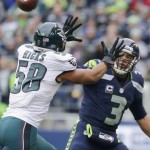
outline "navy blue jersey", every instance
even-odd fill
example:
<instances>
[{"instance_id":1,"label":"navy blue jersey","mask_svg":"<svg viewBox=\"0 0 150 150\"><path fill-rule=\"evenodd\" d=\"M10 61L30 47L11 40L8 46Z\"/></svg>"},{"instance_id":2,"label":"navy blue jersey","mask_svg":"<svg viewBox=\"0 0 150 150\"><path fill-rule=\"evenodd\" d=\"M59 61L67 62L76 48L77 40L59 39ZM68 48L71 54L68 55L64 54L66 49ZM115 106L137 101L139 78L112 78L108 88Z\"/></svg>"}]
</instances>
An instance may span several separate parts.
<instances>
[{"instance_id":1,"label":"navy blue jersey","mask_svg":"<svg viewBox=\"0 0 150 150\"><path fill-rule=\"evenodd\" d=\"M95 126L101 127L103 129L110 131L115 131L117 128L122 118L124 111L129 108L131 111L133 115L136 120L142 119L146 114L145 110L142 103L143 89L144 80L140 73L139 73L135 71L129 74L127 79L123 82L119 81L118 80L113 74L113 73L112 69L108 69L106 73L104 75L97 83L89 85L83 85L84 94L83 99L81 104L81 108L79 112L80 119ZM89 67L90 65L90 68L100 61L96 60L92 60L87 63L84 67ZM93 62L95 61L96 63Z\"/></svg>"}]
</instances>

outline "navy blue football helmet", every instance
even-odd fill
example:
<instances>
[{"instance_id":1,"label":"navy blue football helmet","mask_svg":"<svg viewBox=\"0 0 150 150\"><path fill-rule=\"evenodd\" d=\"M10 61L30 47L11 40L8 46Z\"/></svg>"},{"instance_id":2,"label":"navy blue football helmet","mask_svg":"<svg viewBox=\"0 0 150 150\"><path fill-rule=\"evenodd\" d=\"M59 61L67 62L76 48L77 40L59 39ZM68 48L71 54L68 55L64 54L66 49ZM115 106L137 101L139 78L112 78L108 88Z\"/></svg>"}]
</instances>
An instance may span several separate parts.
<instances>
[{"instance_id":1,"label":"navy blue football helmet","mask_svg":"<svg viewBox=\"0 0 150 150\"><path fill-rule=\"evenodd\" d=\"M41 26L40 25L37 29L34 34L34 46L39 47L35 50L37 50L41 51L39 50L48 49L46 50L50 49L54 50L58 52L63 52L65 50L66 40L67 39L65 35L63 30L58 26L58 24L51 22L45 22L47 23L43 23Z\"/></svg>"},{"instance_id":2,"label":"navy blue football helmet","mask_svg":"<svg viewBox=\"0 0 150 150\"><path fill-rule=\"evenodd\" d=\"M121 65L118 65L119 60L120 62L124 62L121 60L123 58L119 57L114 64L114 66L113 67L116 72L117 73L122 75L123 74L127 74L125 73L131 72L135 69L135 65L136 65L140 58L140 54L138 45L131 39L127 38L125 38L121 39L124 40L124 43L122 43L126 46L122 49L121 53L124 53L125 52L133 56L133 60L128 62L127 67L123 68L125 67L121 67Z\"/></svg>"}]
</instances>

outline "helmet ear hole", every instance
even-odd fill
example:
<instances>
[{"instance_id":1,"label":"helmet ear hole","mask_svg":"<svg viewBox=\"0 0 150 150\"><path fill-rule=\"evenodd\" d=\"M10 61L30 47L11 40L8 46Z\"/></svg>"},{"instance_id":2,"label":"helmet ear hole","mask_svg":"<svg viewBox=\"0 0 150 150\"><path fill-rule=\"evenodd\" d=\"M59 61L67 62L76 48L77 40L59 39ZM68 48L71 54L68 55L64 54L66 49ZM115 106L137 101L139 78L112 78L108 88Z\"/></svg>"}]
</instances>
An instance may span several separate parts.
<instances>
[{"instance_id":1,"label":"helmet ear hole","mask_svg":"<svg viewBox=\"0 0 150 150\"><path fill-rule=\"evenodd\" d=\"M66 37L63 31L56 23L51 22L47 22L45 23L38 27L39 28L35 31L34 36L34 44L35 46L47 49L51 49L56 51L61 52L65 50L66 41Z\"/></svg>"}]
</instances>

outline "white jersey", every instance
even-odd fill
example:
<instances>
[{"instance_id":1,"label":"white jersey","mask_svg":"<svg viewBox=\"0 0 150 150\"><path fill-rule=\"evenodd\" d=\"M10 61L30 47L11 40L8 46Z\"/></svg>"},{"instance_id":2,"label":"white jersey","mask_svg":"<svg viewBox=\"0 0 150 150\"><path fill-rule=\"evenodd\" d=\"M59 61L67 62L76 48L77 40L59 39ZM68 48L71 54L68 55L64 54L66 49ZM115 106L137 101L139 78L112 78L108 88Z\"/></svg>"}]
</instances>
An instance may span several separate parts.
<instances>
[{"instance_id":1,"label":"white jersey","mask_svg":"<svg viewBox=\"0 0 150 150\"><path fill-rule=\"evenodd\" d=\"M46 52L35 52L31 44L25 44L27 45L22 45L18 50L18 67L17 67L15 83L14 88L10 93L9 106L3 116L4 117L9 116L13 116L25 121L26 122L38 128L39 124L44 118L45 115L49 108L50 101L51 101L54 95L58 90L60 88L61 84L56 81L56 77L65 71L75 70L76 68L76 59L70 54L68 54L58 53L52 50L50 50Z\"/></svg>"}]
</instances>

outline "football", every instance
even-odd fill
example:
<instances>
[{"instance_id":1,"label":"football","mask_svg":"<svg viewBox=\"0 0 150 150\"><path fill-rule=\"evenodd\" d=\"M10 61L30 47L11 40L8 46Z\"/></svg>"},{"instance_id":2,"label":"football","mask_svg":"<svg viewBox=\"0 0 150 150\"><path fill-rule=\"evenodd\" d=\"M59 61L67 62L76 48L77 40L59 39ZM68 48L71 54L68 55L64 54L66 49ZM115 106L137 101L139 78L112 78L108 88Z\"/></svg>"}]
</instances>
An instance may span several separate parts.
<instances>
[{"instance_id":1,"label":"football","mask_svg":"<svg viewBox=\"0 0 150 150\"><path fill-rule=\"evenodd\" d=\"M17 5L20 9L24 11L29 12L35 9L38 3L38 0L17 0Z\"/></svg>"}]
</instances>

